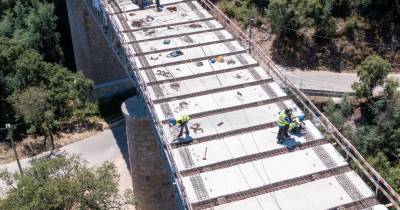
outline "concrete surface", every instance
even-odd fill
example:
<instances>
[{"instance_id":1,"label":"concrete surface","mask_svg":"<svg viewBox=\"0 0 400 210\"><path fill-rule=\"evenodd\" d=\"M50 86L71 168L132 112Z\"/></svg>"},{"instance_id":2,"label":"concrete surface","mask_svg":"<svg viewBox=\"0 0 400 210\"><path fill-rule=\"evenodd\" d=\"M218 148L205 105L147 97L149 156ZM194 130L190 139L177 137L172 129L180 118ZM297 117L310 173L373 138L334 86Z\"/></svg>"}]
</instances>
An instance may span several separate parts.
<instances>
[{"instance_id":1,"label":"concrete surface","mask_svg":"<svg viewBox=\"0 0 400 210\"><path fill-rule=\"evenodd\" d=\"M123 33L122 39L137 56L131 57L146 82L146 93L161 125L163 142L173 147L170 160L174 162L183 179L177 181L186 196L189 205L198 209L208 208L210 204L215 209L279 209L283 210L304 209L326 209L346 204L355 206L359 200L372 197L373 193L357 174L349 168L344 172L336 169L348 165L331 144L323 140L323 136L310 121L306 121L304 130L299 136L291 137L293 142L312 144L319 141L324 141L323 145L312 146L311 148L266 156L266 151L275 151L291 145L278 145L276 139L276 122L280 111L286 108L293 108L294 116L304 113L269 76L246 51L238 41L229 40L230 36L223 26L215 20L206 19L211 16L198 5L198 1L169 0L176 3L165 7L160 13L153 9L137 10L116 15L115 4L123 4L116 1L113 7L107 7L108 12L118 19L116 25ZM306 77L310 87L348 91L349 80L344 81L340 79L342 75L319 75L311 76L292 74L301 81ZM193 116L189 123L190 136L194 141L186 145L176 144L178 128L168 126L164 121L171 117L178 117L185 114ZM279 183L285 183L284 187L258 196L246 192ZM293 184L291 179L312 175L313 179L303 184ZM313 175L327 170L336 172L320 179ZM178 49L184 54L174 57L168 55ZM167 7L176 7L176 11L167 11ZM215 63L211 61L219 56L223 58ZM138 21L144 24L140 26L131 26ZM224 200L235 197L226 204ZM146 150L146 147L136 149ZM255 155L259 159L252 159ZM326 77L330 79L320 80Z\"/></svg>"},{"instance_id":2,"label":"concrete surface","mask_svg":"<svg viewBox=\"0 0 400 210\"><path fill-rule=\"evenodd\" d=\"M347 92L353 92L353 89L351 87L352 84L359 81L356 73L339 73L324 71L307 71L295 70L293 71L285 71L285 73L291 82L293 82L297 87L301 89L320 90L330 91ZM400 74L389 74L388 77L392 77L400 79ZM378 92L383 89L377 88Z\"/></svg>"}]
</instances>

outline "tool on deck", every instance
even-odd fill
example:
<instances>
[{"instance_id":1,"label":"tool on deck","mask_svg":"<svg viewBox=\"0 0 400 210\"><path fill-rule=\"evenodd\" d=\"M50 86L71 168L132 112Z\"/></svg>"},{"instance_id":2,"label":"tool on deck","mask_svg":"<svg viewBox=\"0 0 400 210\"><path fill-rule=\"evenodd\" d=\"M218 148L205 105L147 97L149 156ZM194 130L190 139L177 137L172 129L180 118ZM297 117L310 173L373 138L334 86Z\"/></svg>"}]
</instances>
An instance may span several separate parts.
<instances>
[{"instance_id":1,"label":"tool on deck","mask_svg":"<svg viewBox=\"0 0 400 210\"><path fill-rule=\"evenodd\" d=\"M203 160L207 160L207 156L206 158L207 152L207 146L206 146L203 158Z\"/></svg>"}]
</instances>

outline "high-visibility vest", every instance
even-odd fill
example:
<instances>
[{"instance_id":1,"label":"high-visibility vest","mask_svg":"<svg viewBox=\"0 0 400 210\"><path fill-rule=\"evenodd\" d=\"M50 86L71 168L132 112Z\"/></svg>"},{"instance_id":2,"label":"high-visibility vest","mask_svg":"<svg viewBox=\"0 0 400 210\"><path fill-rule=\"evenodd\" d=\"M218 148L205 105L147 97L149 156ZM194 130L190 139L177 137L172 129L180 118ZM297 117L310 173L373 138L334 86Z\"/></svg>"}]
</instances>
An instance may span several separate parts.
<instances>
[{"instance_id":1,"label":"high-visibility vest","mask_svg":"<svg viewBox=\"0 0 400 210\"><path fill-rule=\"evenodd\" d=\"M290 124L290 120L288 116L287 115L284 110L279 113L279 117L277 122L278 126L286 126Z\"/></svg>"},{"instance_id":2,"label":"high-visibility vest","mask_svg":"<svg viewBox=\"0 0 400 210\"><path fill-rule=\"evenodd\" d=\"M189 122L190 118L188 115L184 115L176 119L178 124L183 124Z\"/></svg>"}]
</instances>

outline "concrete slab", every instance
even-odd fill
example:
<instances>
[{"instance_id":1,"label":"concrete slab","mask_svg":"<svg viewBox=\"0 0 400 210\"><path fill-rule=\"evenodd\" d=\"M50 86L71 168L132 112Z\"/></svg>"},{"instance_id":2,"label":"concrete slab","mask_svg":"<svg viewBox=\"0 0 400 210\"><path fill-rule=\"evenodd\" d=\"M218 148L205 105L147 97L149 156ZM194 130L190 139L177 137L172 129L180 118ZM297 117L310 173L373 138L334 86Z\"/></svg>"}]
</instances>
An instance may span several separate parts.
<instances>
[{"instance_id":1,"label":"concrete slab","mask_svg":"<svg viewBox=\"0 0 400 210\"><path fill-rule=\"evenodd\" d=\"M227 108L244 105L256 102L261 102L264 100L274 98L269 96L263 89L261 86L253 86L255 87L250 87L221 92L207 95L190 98L181 100L177 100L166 103L172 109L172 115L165 115L161 107L166 105L164 103L155 105L156 112L160 114L160 119L165 120L171 117L178 117L184 115L190 115L200 113L208 112L213 110ZM243 96L237 96L239 91Z\"/></svg>"},{"instance_id":2,"label":"concrete slab","mask_svg":"<svg viewBox=\"0 0 400 210\"><path fill-rule=\"evenodd\" d=\"M264 80L272 79L265 71L260 68L255 68L250 71L248 69L231 72L220 74L216 74L197 78L174 82L164 83L159 85L151 86L149 88L151 98L154 100L162 98L175 97L188 94L210 90L214 90L214 89L233 86L242 84L251 83L258 81L265 81L265 85L270 82ZM243 95L240 98L241 101L246 101L246 98L251 97L245 93L240 93ZM158 93L160 87L162 90L162 96ZM280 92L279 95L287 95L282 92ZM264 92L260 86L259 89L262 93ZM274 91L271 87L271 91ZM256 73L257 77L254 76Z\"/></svg>"},{"instance_id":3,"label":"concrete slab","mask_svg":"<svg viewBox=\"0 0 400 210\"><path fill-rule=\"evenodd\" d=\"M173 25L184 24L185 22L189 22L205 20L212 18L212 17L206 10L202 9L203 10L195 10L187 12L187 11L180 12L176 12L165 15L160 15L155 17L150 14L143 18L138 19L134 16L127 16L127 23L130 27L125 30L143 30L143 28L151 28L169 25ZM192 25L197 25L197 23L192 23ZM141 22L142 23L138 23L138 21Z\"/></svg>"},{"instance_id":4,"label":"concrete slab","mask_svg":"<svg viewBox=\"0 0 400 210\"><path fill-rule=\"evenodd\" d=\"M207 21L201 22L200 21L199 26L196 27L192 27L191 24L186 24L169 27L164 27L142 31L138 31L130 32L128 33L132 33L136 40L137 41L164 39L168 37L189 35L192 34L206 32L211 31L209 30L223 29L223 26L221 24L214 20L209 20L211 21ZM127 34L128 32L123 34L125 40L129 41L130 42L134 41L129 38Z\"/></svg>"},{"instance_id":5,"label":"concrete slab","mask_svg":"<svg viewBox=\"0 0 400 210\"><path fill-rule=\"evenodd\" d=\"M140 10L124 13L123 14L128 21L145 19L149 16L153 17L154 18L171 15L172 14L180 14L194 11L188 3L189 2L181 2L171 6L176 7L176 11L172 12L169 10L165 8L164 10L160 11L154 11L154 9L150 9ZM194 1L192 2L196 9L199 10L203 9L199 4L198 2ZM162 5L165 1L161 1ZM167 8L169 7L168 5Z\"/></svg>"},{"instance_id":6,"label":"concrete slab","mask_svg":"<svg viewBox=\"0 0 400 210\"><path fill-rule=\"evenodd\" d=\"M143 52L146 53L171 49L184 48L205 44L217 42L222 42L226 40L233 39L233 36L225 30L220 31L206 32L205 33L189 35L187 36L170 38L162 40L147 41L139 43L139 45ZM128 45L130 46L132 51L134 51L132 45Z\"/></svg>"},{"instance_id":7,"label":"concrete slab","mask_svg":"<svg viewBox=\"0 0 400 210\"><path fill-rule=\"evenodd\" d=\"M163 67L154 68L140 71L140 73L143 77L146 83L147 82L162 81L172 79L177 79L200 74L211 74L214 72L220 72L227 69L231 69L238 68L242 67L246 65L253 65L258 63L246 53L242 53L237 55L229 56L225 56L226 62L220 63L218 62L211 64L209 60L207 59L189 63L174 65ZM247 63L241 63L238 59L244 60ZM201 63L200 62L204 65L198 67L197 63ZM276 89L281 91L281 88Z\"/></svg>"},{"instance_id":8,"label":"concrete slab","mask_svg":"<svg viewBox=\"0 0 400 210\"><path fill-rule=\"evenodd\" d=\"M260 153L274 150L301 143L305 143L307 141L304 136L300 136L292 135L293 140L287 141L284 145L278 144L276 139L278 128L274 126L274 128L267 129L225 138L218 140L203 142L203 143L186 146L188 148L179 148L173 149L173 154L179 171L182 170L204 166L220 162L234 158L237 158ZM186 167L183 159L180 153L182 149L188 149L190 157L193 161L193 167ZM320 135L311 137L314 139L320 139ZM313 130L313 127L307 127L308 130Z\"/></svg>"},{"instance_id":9,"label":"concrete slab","mask_svg":"<svg viewBox=\"0 0 400 210\"><path fill-rule=\"evenodd\" d=\"M311 210L309 209L318 210L327 209L353 202L350 196L348 196L346 191L334 176L327 178L311 182L301 185L284 189L271 193L265 194L247 199L217 206L212 209L217 210L234 210L249 209L250 205L252 210L266 210L264 209L272 210ZM360 178L353 172L349 172L345 174L353 182L359 182ZM364 197L368 197L373 196L372 190L361 192ZM364 182L362 185L366 186Z\"/></svg>"},{"instance_id":10,"label":"concrete slab","mask_svg":"<svg viewBox=\"0 0 400 210\"><path fill-rule=\"evenodd\" d=\"M223 54L239 52L243 52L245 49L236 41L229 41L231 42L226 42L214 44L207 45L203 46L184 49L179 50L184 54L174 57L170 55L177 50L158 53L146 55L145 56L148 62L148 67L163 65L167 66L171 63L179 62L190 63L193 61L191 60L212 56L217 56ZM147 67L140 64L139 58L135 58L138 68Z\"/></svg>"},{"instance_id":11,"label":"concrete slab","mask_svg":"<svg viewBox=\"0 0 400 210\"><path fill-rule=\"evenodd\" d=\"M222 133L238 129L246 128L263 124L276 122L279 113L282 109L276 104L269 104L271 105L266 105L250 108L219 114L209 116L195 119L192 119L188 124L190 128L191 132L190 136L193 138L198 138ZM166 131L165 134L169 142L172 142L177 137L178 128L175 127L171 128L167 125L163 125L164 130ZM297 114L301 114L302 112L293 101L287 99L286 103L295 110L294 113ZM157 115L159 112L157 110Z\"/></svg>"},{"instance_id":12,"label":"concrete slab","mask_svg":"<svg viewBox=\"0 0 400 210\"><path fill-rule=\"evenodd\" d=\"M270 184L291 179L302 176L326 170L328 169L311 147L310 149L302 150L286 154L242 164L231 167L213 171L202 173L199 175L201 176L209 198L212 198L237 192L259 187ZM322 146L330 155L338 166L348 165L331 144L326 144ZM183 177L184 185L191 184L190 177ZM199 201L197 197L189 197L190 200ZM195 195L195 192L188 192L189 195ZM244 149L244 145L241 145L242 149Z\"/></svg>"}]
</instances>

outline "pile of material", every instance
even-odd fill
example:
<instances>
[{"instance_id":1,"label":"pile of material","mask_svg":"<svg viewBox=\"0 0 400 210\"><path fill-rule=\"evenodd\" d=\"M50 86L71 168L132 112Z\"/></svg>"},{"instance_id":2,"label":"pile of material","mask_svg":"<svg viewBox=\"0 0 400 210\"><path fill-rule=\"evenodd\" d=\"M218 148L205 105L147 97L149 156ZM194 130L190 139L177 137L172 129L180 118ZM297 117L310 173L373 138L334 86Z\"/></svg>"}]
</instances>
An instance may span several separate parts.
<instances>
[{"instance_id":1,"label":"pile of material","mask_svg":"<svg viewBox=\"0 0 400 210\"><path fill-rule=\"evenodd\" d=\"M177 11L177 7L173 6L169 7L166 8L166 9L171 12L176 12Z\"/></svg>"}]
</instances>

